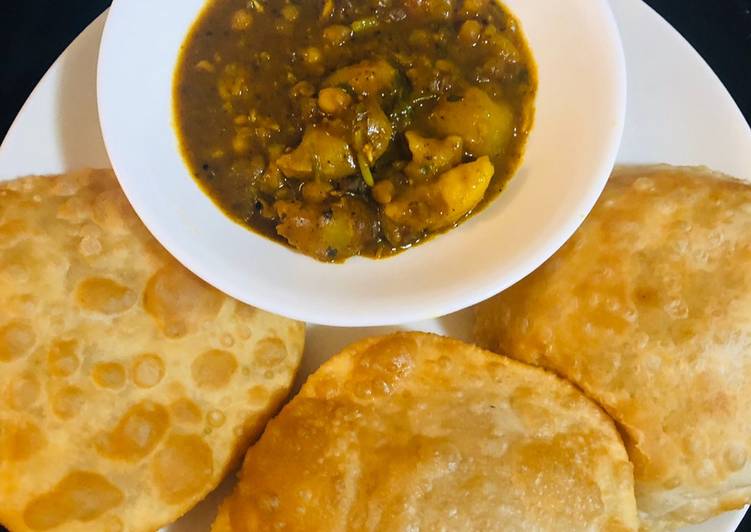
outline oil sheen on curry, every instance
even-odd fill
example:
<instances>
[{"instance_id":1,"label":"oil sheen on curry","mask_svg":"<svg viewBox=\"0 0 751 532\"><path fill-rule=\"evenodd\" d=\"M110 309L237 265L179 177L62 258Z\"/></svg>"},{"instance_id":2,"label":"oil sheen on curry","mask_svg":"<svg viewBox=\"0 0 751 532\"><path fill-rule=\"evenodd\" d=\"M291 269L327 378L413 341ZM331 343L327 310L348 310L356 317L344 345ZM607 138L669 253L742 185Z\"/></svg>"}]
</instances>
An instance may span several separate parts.
<instances>
[{"instance_id":1,"label":"oil sheen on curry","mask_svg":"<svg viewBox=\"0 0 751 532\"><path fill-rule=\"evenodd\" d=\"M532 119L536 80L534 64L517 20L493 0L210 0L184 44L175 82L176 120L182 148L189 167L208 195L232 218L251 229L323 261L339 262L357 254L377 258L391 255L456 226L496 197L518 166Z\"/></svg>"}]
</instances>

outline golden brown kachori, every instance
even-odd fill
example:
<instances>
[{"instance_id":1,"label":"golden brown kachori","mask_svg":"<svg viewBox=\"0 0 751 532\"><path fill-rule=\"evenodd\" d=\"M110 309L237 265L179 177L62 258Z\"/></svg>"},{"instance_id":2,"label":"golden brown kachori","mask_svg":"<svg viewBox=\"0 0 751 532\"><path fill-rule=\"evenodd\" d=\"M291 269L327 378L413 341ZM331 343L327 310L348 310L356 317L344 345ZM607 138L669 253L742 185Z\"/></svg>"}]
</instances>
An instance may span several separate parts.
<instances>
[{"instance_id":1,"label":"golden brown kachori","mask_svg":"<svg viewBox=\"0 0 751 532\"><path fill-rule=\"evenodd\" d=\"M574 387L554 375L452 339L420 333L399 333L357 342L329 360L309 378L298 395L270 422L260 440L248 451L236 491L224 502L213 528L213 532L279 530L299 531L480 530L526 531L531 530L634 530L638 528L633 488L632 467L612 420Z\"/></svg>"},{"instance_id":2,"label":"golden brown kachori","mask_svg":"<svg viewBox=\"0 0 751 532\"><path fill-rule=\"evenodd\" d=\"M645 530L673 529L743 505L751 500L751 311L751 185L702 169L663 167L622 168L614 173L597 205L573 238L535 273L478 308L476 333L481 345L557 372L579 386L617 421L635 469L637 503Z\"/></svg>"},{"instance_id":3,"label":"golden brown kachori","mask_svg":"<svg viewBox=\"0 0 751 532\"><path fill-rule=\"evenodd\" d=\"M27 178L0 185L0 452L0 522L14 531L148 531L174 520L206 495L222 478L287 395L301 358L305 326L239 303L213 289L183 268L156 242L130 208L111 171L87 171L69 175Z\"/></svg>"}]
</instances>

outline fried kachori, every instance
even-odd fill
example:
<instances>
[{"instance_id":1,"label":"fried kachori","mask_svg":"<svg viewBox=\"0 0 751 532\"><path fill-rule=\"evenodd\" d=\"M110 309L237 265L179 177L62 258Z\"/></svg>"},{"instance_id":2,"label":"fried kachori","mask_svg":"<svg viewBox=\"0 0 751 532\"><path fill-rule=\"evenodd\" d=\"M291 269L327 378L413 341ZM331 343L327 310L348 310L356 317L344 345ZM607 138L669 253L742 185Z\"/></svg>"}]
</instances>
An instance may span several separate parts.
<instances>
[{"instance_id":1,"label":"fried kachori","mask_svg":"<svg viewBox=\"0 0 751 532\"><path fill-rule=\"evenodd\" d=\"M673 529L742 506L751 500L751 393L751 185L706 170L663 166L622 168L614 173L596 207L570 241L535 273L478 308L476 333L481 345L557 372L579 386L617 421L635 469L636 498L645 530Z\"/></svg>"},{"instance_id":2,"label":"fried kachori","mask_svg":"<svg viewBox=\"0 0 751 532\"><path fill-rule=\"evenodd\" d=\"M277 530L333 531L338 530L510 530L634 530L638 528L633 488L632 467L612 420L574 387L554 375L455 340L421 333L401 333L357 342L329 360L309 378L298 395L269 424L261 439L247 453L238 487L222 505L213 532Z\"/></svg>"},{"instance_id":3,"label":"fried kachori","mask_svg":"<svg viewBox=\"0 0 751 532\"><path fill-rule=\"evenodd\" d=\"M87 171L70 175L27 178L0 185L0 464L0 521L12 530L119 531L148 531L172 521L205 496L222 478L287 395L301 358L305 326L243 305L213 289L183 268L156 242L130 208L111 171Z\"/></svg>"}]
</instances>

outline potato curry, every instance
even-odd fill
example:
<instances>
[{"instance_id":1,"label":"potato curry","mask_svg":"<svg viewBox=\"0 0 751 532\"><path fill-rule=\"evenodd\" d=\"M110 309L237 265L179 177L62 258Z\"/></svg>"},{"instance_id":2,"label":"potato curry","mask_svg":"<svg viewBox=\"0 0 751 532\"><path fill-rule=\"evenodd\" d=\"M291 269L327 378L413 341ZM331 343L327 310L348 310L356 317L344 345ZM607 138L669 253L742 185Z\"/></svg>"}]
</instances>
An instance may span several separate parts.
<instances>
[{"instance_id":1,"label":"potato curry","mask_svg":"<svg viewBox=\"0 0 751 532\"><path fill-rule=\"evenodd\" d=\"M176 118L181 145L188 165L204 189L225 212L240 223L322 261L340 262L353 255L380 257L399 252L458 224L497 195L518 166L532 119L536 79L533 61L516 19L493 0L211 0L195 24L183 48L175 83Z\"/></svg>"}]
</instances>

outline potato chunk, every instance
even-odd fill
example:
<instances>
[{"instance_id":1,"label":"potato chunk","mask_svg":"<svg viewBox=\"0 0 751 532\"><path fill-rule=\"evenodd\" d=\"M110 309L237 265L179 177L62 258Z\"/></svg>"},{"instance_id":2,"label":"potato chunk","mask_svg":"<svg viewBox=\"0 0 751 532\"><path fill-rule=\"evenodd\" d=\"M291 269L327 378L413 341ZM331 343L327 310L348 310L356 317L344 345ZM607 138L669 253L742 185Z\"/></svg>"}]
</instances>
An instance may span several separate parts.
<instances>
[{"instance_id":1,"label":"potato chunk","mask_svg":"<svg viewBox=\"0 0 751 532\"><path fill-rule=\"evenodd\" d=\"M277 232L286 239L291 245L304 253L325 261L336 261L361 253L363 249L375 242L378 225L375 212L363 201L349 197L344 197L334 204L305 204L295 201L277 201L274 207L282 221L277 227Z\"/></svg>"},{"instance_id":2,"label":"potato chunk","mask_svg":"<svg viewBox=\"0 0 751 532\"><path fill-rule=\"evenodd\" d=\"M414 131L407 131L405 136L412 154L412 160L405 168L404 172L409 178L418 180L431 178L461 162L463 151L463 142L460 136L450 136L443 139L437 139L427 138Z\"/></svg>"},{"instance_id":3,"label":"potato chunk","mask_svg":"<svg viewBox=\"0 0 751 532\"><path fill-rule=\"evenodd\" d=\"M445 204L445 208L442 212L440 218L434 222L438 224L435 229L442 228L454 223L478 205L484 196L494 172L494 167L486 155L475 161L457 166L440 175L436 186Z\"/></svg>"},{"instance_id":4,"label":"potato chunk","mask_svg":"<svg viewBox=\"0 0 751 532\"><path fill-rule=\"evenodd\" d=\"M468 152L477 157L485 155L494 156L503 153L513 135L513 113L508 104L494 101L481 89L473 87L467 89L461 99L453 102L443 98L437 105L429 117L429 123L438 133L445 136L457 135L463 138L464 145Z\"/></svg>"},{"instance_id":5,"label":"potato chunk","mask_svg":"<svg viewBox=\"0 0 751 532\"><path fill-rule=\"evenodd\" d=\"M427 231L436 231L444 229L452 225L477 206L484 196L494 172L494 167L486 155L475 161L459 165L443 173L433 182L407 188L390 203L384 206L383 211L386 218L386 234L393 245L403 245L420 238Z\"/></svg>"},{"instance_id":6,"label":"potato chunk","mask_svg":"<svg viewBox=\"0 0 751 532\"><path fill-rule=\"evenodd\" d=\"M334 115L338 114L346 110L351 103L351 97L344 89L333 87L321 89L318 96L318 104L320 109L327 114Z\"/></svg>"},{"instance_id":7,"label":"potato chunk","mask_svg":"<svg viewBox=\"0 0 751 532\"><path fill-rule=\"evenodd\" d=\"M355 172L355 161L351 150L347 142L322 128L313 126L306 129L302 141L298 147L291 152L280 157L276 160L276 164L285 176L305 180L317 177L330 181L340 179Z\"/></svg>"},{"instance_id":8,"label":"potato chunk","mask_svg":"<svg viewBox=\"0 0 751 532\"><path fill-rule=\"evenodd\" d=\"M331 74L325 82L325 86L348 86L356 93L362 96L379 95L390 92L395 88L397 72L391 64L381 58L374 60L366 60L356 64L341 68Z\"/></svg>"}]
</instances>

